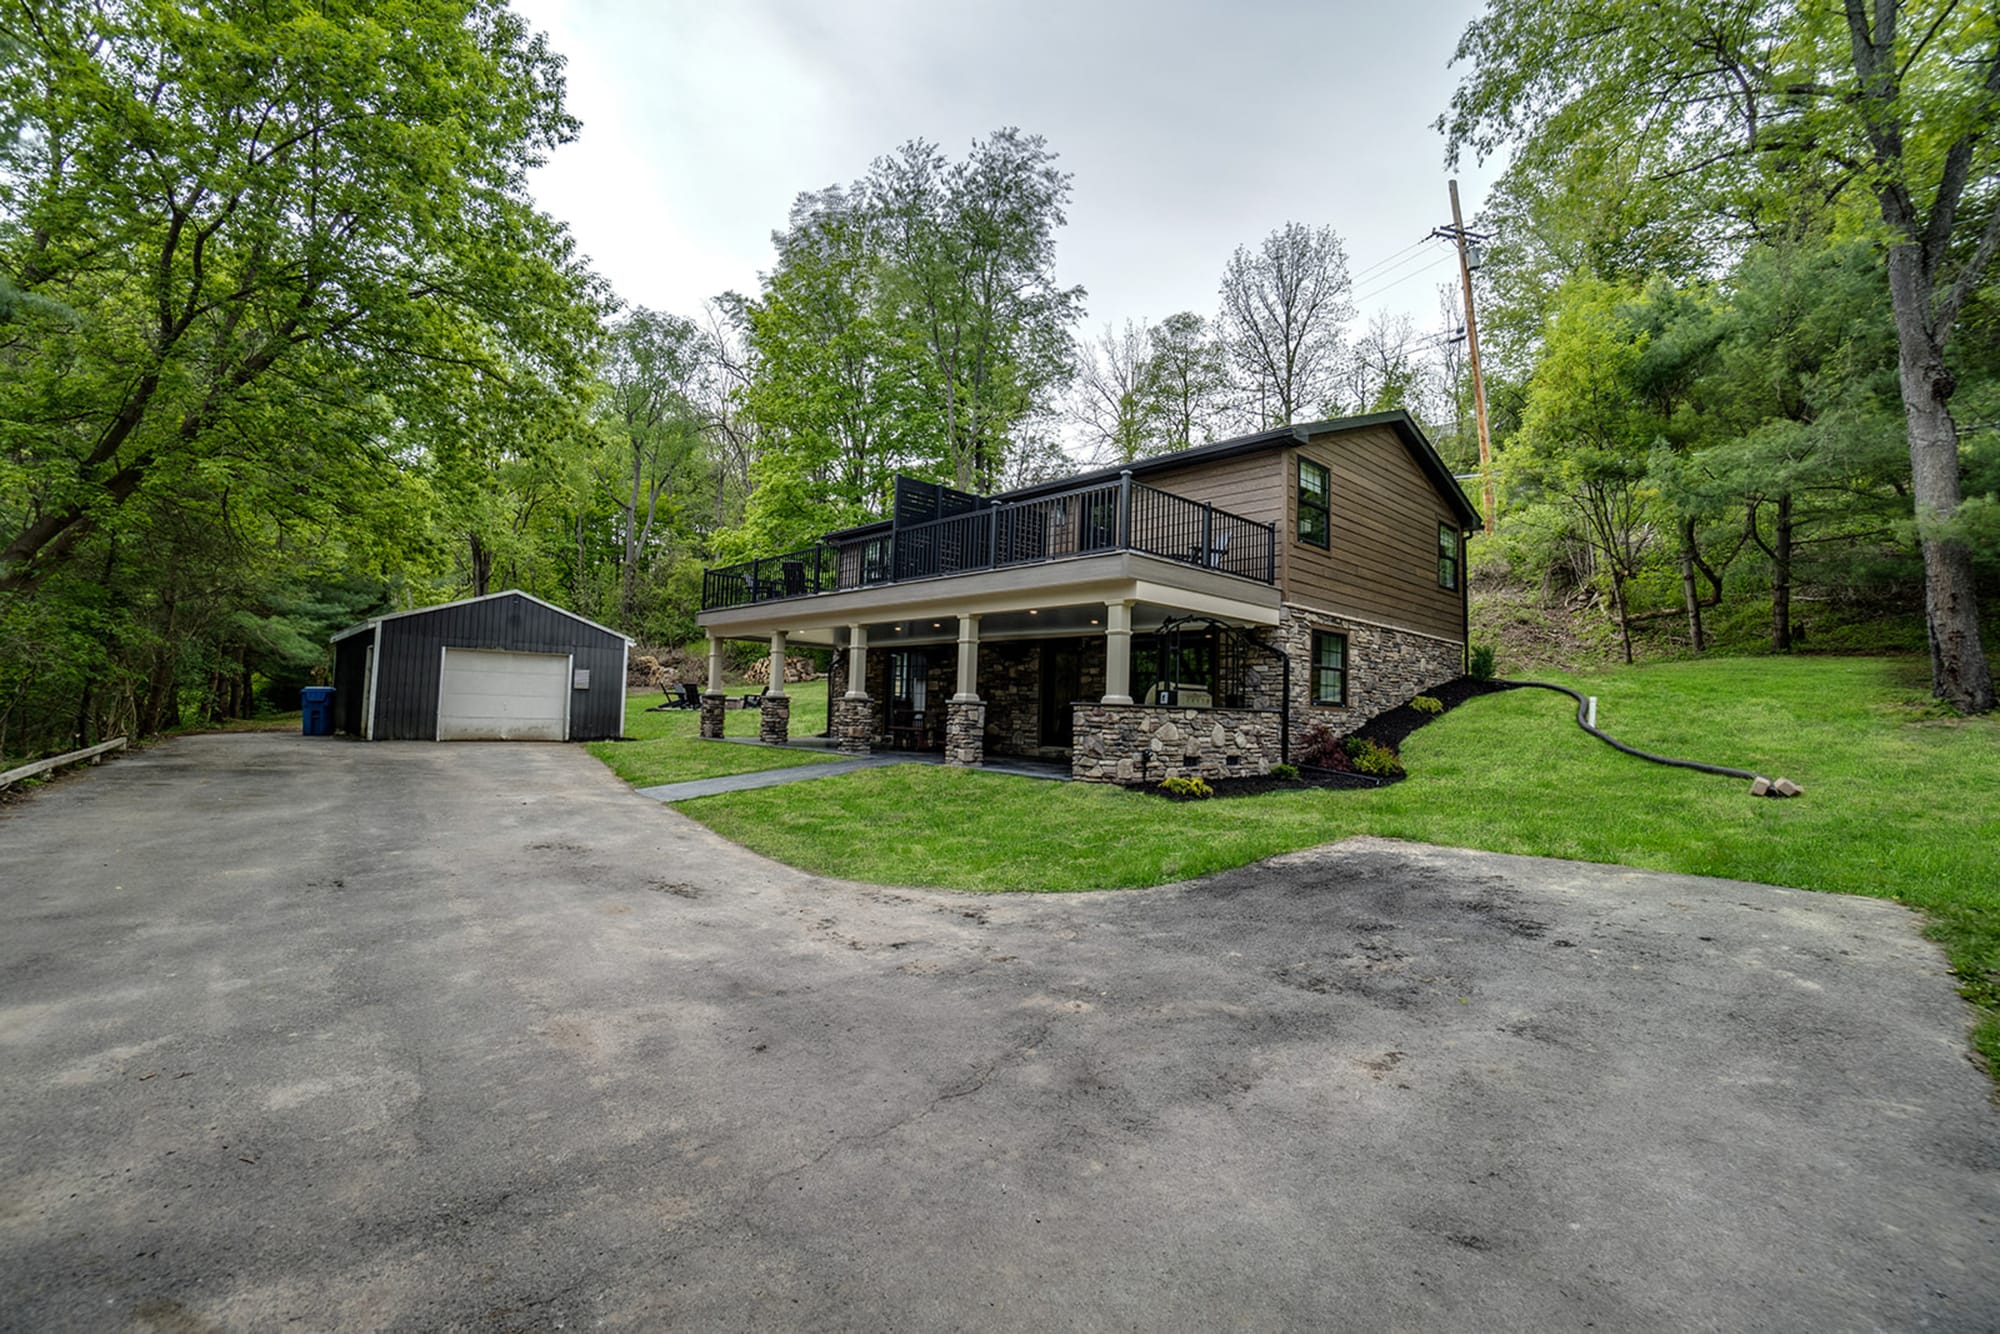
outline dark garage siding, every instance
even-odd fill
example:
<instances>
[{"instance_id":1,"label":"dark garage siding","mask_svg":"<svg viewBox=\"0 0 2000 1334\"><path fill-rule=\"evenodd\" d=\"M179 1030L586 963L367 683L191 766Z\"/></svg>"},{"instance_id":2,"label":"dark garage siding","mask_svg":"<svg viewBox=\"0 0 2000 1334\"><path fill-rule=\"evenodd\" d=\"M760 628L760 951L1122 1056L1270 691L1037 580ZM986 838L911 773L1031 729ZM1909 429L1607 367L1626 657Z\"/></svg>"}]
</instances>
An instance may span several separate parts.
<instances>
[{"instance_id":1,"label":"dark garage siding","mask_svg":"<svg viewBox=\"0 0 2000 1334\"><path fill-rule=\"evenodd\" d=\"M590 670L590 689L571 691L570 739L583 741L618 737L623 723L625 641L617 635L520 595L506 595L387 618L378 627L381 643L377 668L375 739L431 740L436 737L439 680L444 647L574 655L574 668Z\"/></svg>"}]
</instances>

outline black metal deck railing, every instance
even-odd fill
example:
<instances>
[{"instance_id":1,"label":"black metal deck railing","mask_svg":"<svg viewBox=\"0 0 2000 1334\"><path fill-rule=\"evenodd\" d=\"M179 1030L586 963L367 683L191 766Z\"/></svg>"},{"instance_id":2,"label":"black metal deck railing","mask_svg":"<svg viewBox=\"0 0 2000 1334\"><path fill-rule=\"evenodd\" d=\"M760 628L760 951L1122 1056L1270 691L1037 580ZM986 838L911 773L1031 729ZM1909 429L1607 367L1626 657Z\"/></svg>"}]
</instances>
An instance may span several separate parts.
<instances>
[{"instance_id":1,"label":"black metal deck railing","mask_svg":"<svg viewBox=\"0 0 2000 1334\"><path fill-rule=\"evenodd\" d=\"M1267 584L1275 583L1275 527L1136 482L1127 474L1118 480L1022 501L994 502L986 507L889 531L705 571L702 608L706 610L1124 550L1135 551L1213 569Z\"/></svg>"}]
</instances>

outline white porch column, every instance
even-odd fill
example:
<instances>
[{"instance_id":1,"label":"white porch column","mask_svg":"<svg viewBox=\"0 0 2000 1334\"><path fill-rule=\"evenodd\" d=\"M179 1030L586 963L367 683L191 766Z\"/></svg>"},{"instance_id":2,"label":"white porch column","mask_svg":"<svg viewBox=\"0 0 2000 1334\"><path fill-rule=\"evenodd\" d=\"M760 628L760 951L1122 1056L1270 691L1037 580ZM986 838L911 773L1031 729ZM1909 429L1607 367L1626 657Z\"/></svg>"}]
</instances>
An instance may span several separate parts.
<instances>
[{"instance_id":1,"label":"white porch column","mask_svg":"<svg viewBox=\"0 0 2000 1334\"><path fill-rule=\"evenodd\" d=\"M952 702L961 703L979 703L977 691L977 666L980 616L975 614L959 616L959 628L957 670L957 692Z\"/></svg>"},{"instance_id":2,"label":"white porch column","mask_svg":"<svg viewBox=\"0 0 2000 1334\"><path fill-rule=\"evenodd\" d=\"M863 624L850 625L849 665L847 689L844 698L853 699L867 699L866 677L867 631Z\"/></svg>"},{"instance_id":3,"label":"white porch column","mask_svg":"<svg viewBox=\"0 0 2000 1334\"><path fill-rule=\"evenodd\" d=\"M1130 693L1130 654L1132 601L1114 601L1106 603L1106 692L1101 702L1108 705L1128 705L1133 703Z\"/></svg>"},{"instance_id":4,"label":"white porch column","mask_svg":"<svg viewBox=\"0 0 2000 1334\"><path fill-rule=\"evenodd\" d=\"M786 650L788 631L774 630L771 635L770 646L770 677L766 692L766 696L785 696L785 674Z\"/></svg>"},{"instance_id":5,"label":"white porch column","mask_svg":"<svg viewBox=\"0 0 2000 1334\"><path fill-rule=\"evenodd\" d=\"M724 690L724 676L725 660L722 639L710 634L708 642L708 673L706 694L721 694Z\"/></svg>"}]
</instances>

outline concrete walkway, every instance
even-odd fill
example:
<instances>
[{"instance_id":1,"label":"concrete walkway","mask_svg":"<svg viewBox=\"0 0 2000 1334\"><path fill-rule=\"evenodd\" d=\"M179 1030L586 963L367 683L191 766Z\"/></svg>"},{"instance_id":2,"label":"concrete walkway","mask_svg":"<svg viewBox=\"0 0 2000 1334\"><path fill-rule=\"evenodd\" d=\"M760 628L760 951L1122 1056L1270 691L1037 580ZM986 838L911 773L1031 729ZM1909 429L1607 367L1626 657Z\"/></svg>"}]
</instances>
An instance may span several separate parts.
<instances>
[{"instance_id":1,"label":"concrete walkway","mask_svg":"<svg viewBox=\"0 0 2000 1334\"><path fill-rule=\"evenodd\" d=\"M755 771L653 786L636 790L639 795L668 803L728 793L793 783L904 763L938 762L938 757L907 753L897 753Z\"/></svg>"},{"instance_id":2,"label":"concrete walkway","mask_svg":"<svg viewBox=\"0 0 2000 1334\"><path fill-rule=\"evenodd\" d=\"M911 763L936 765L944 763L941 755L925 752L882 752L863 757L728 775L636 789L639 795L665 803L824 778L863 770ZM1069 775L1054 764L993 759L978 767L977 771L1054 781L1069 781Z\"/></svg>"}]
</instances>

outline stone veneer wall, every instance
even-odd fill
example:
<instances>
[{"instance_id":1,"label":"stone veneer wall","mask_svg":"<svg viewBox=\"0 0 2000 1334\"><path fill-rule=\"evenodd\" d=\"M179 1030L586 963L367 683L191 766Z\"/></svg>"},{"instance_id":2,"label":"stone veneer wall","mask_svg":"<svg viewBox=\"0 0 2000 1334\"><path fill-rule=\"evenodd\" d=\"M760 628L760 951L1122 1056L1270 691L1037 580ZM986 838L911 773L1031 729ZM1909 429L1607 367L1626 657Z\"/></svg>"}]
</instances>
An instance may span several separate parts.
<instances>
[{"instance_id":1,"label":"stone veneer wall","mask_svg":"<svg viewBox=\"0 0 2000 1334\"><path fill-rule=\"evenodd\" d=\"M1198 776L1207 779L1263 775L1280 760L1280 717L1276 711L1170 708L1083 703L1075 706L1075 742L1071 762L1073 778L1081 781L1155 783L1169 777Z\"/></svg>"},{"instance_id":2,"label":"stone veneer wall","mask_svg":"<svg viewBox=\"0 0 2000 1334\"><path fill-rule=\"evenodd\" d=\"M763 698L759 723L759 740L765 744L782 745L788 743L788 728L791 700L788 695L768 695Z\"/></svg>"},{"instance_id":3,"label":"stone veneer wall","mask_svg":"<svg viewBox=\"0 0 2000 1334\"><path fill-rule=\"evenodd\" d=\"M1041 661L1043 641L1004 640L980 644L979 694L987 706L985 744L988 753L1052 759L1067 758L1064 747L1041 745ZM1080 653L1080 701L1096 701L1104 694L1106 643L1101 634L1068 641L1077 645Z\"/></svg>"},{"instance_id":4,"label":"stone veneer wall","mask_svg":"<svg viewBox=\"0 0 2000 1334\"><path fill-rule=\"evenodd\" d=\"M866 698L850 699L842 695L833 698L830 705L830 730L837 743L837 749L844 754L860 755L870 753L874 731L876 710L874 701Z\"/></svg>"},{"instance_id":5,"label":"stone veneer wall","mask_svg":"<svg viewBox=\"0 0 2000 1334\"><path fill-rule=\"evenodd\" d=\"M1292 657L1291 698L1294 748L1304 727L1325 722L1337 736L1352 732L1377 715L1404 704L1414 696L1460 676L1465 668L1463 643L1359 622L1289 602L1282 606L1280 626L1266 632L1266 640ZM1333 631L1347 636L1348 698L1344 706L1315 705L1312 701L1312 631Z\"/></svg>"},{"instance_id":6,"label":"stone veneer wall","mask_svg":"<svg viewBox=\"0 0 2000 1334\"><path fill-rule=\"evenodd\" d=\"M723 739L725 728L725 709L728 696L718 693L702 695L700 707L700 736L706 739Z\"/></svg>"},{"instance_id":7,"label":"stone veneer wall","mask_svg":"<svg viewBox=\"0 0 2000 1334\"><path fill-rule=\"evenodd\" d=\"M986 707L980 703L951 701L947 704L946 723L944 734L944 761L946 765L966 767L980 765L983 759Z\"/></svg>"}]
</instances>

